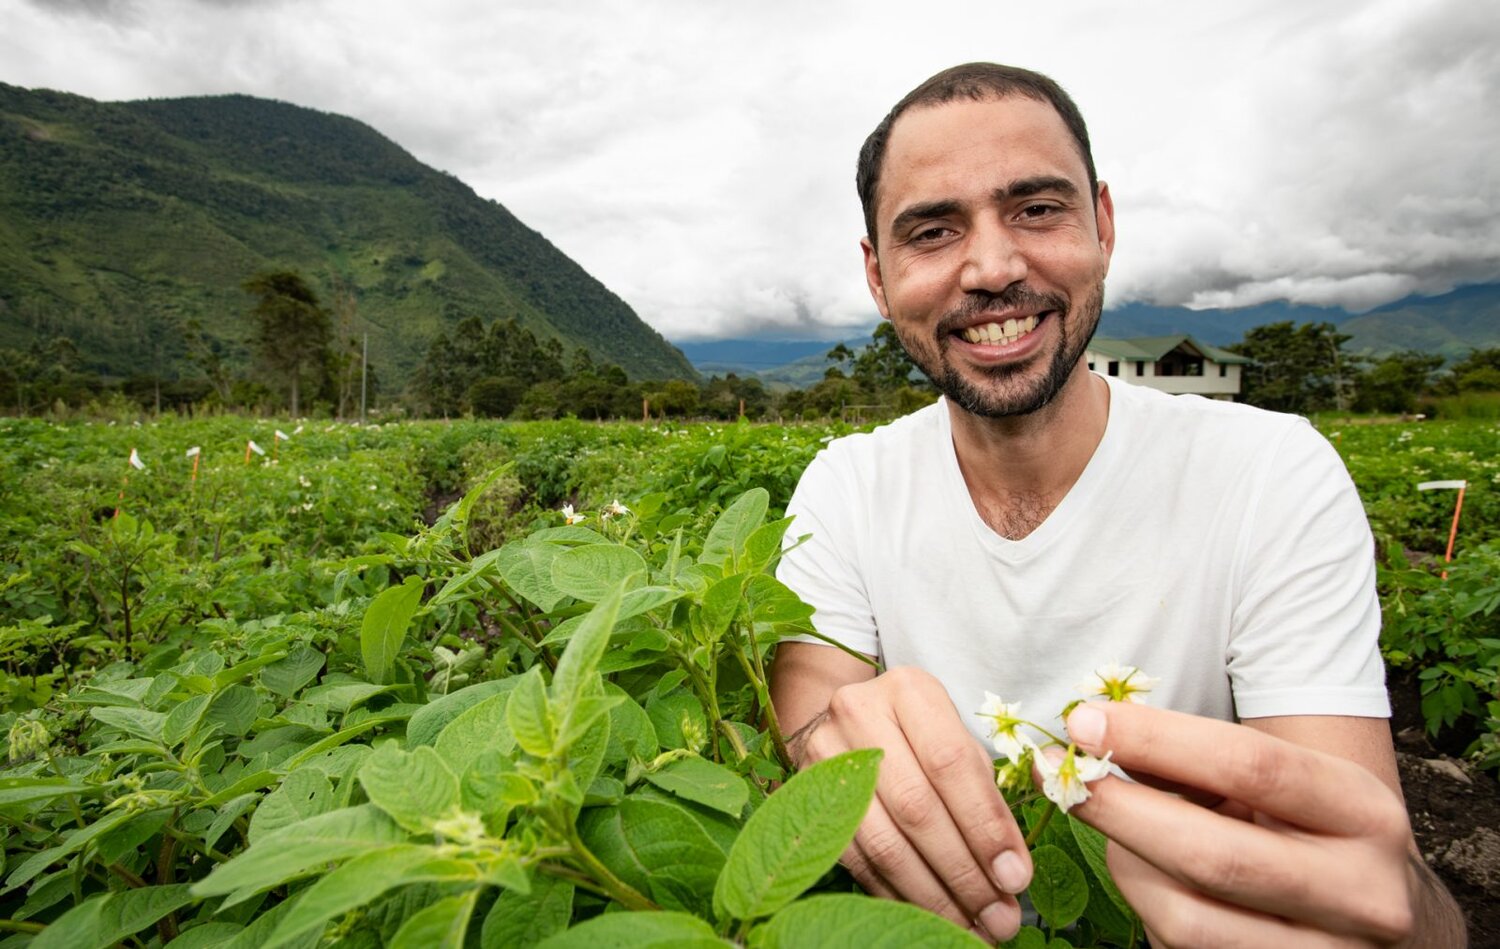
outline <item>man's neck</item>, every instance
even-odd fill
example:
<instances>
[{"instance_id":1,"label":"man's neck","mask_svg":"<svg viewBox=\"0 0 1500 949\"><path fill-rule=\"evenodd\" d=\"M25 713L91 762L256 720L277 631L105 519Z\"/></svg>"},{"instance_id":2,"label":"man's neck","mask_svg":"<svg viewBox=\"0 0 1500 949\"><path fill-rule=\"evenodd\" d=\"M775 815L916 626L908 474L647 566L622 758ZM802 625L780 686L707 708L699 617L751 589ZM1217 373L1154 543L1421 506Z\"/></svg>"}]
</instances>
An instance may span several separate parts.
<instances>
[{"instance_id":1,"label":"man's neck","mask_svg":"<svg viewBox=\"0 0 1500 949\"><path fill-rule=\"evenodd\" d=\"M979 417L948 402L956 456L976 509L989 526L1003 537L1019 540L1035 530L1055 508L1080 477L1101 440L1108 421L1110 397L1108 384L1080 364L1051 403L1029 415L995 419Z\"/></svg>"}]
</instances>

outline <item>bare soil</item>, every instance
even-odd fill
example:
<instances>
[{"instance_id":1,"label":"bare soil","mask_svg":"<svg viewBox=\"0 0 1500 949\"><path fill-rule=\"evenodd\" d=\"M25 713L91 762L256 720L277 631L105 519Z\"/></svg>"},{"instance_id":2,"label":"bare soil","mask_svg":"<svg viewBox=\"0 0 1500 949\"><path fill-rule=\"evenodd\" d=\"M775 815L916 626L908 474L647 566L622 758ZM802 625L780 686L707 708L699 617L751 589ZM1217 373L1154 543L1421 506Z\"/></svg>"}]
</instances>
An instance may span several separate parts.
<instances>
[{"instance_id":1,"label":"bare soil","mask_svg":"<svg viewBox=\"0 0 1500 949\"><path fill-rule=\"evenodd\" d=\"M1435 740L1424 734L1419 688L1414 677L1393 672L1390 684L1397 755L1403 789L1415 836L1423 857L1448 888L1463 909L1469 925L1470 945L1476 949L1500 949L1500 783L1493 774L1478 771L1458 757L1472 736L1445 733Z\"/></svg>"}]
</instances>

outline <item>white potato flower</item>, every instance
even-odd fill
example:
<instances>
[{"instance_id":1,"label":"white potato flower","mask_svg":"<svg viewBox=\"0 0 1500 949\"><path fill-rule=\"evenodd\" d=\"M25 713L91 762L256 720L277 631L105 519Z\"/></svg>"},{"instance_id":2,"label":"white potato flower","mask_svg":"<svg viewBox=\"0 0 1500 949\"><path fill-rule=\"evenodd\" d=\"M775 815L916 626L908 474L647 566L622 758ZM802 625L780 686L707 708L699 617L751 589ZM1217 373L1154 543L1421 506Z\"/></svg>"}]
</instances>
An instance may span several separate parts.
<instances>
[{"instance_id":1,"label":"white potato flower","mask_svg":"<svg viewBox=\"0 0 1500 949\"><path fill-rule=\"evenodd\" d=\"M1071 746L1061 760L1054 762L1042 754L1035 755L1035 763L1043 778L1043 794L1064 812L1085 801L1092 795L1086 784L1104 777L1109 773L1109 754L1101 759L1079 752Z\"/></svg>"},{"instance_id":2,"label":"white potato flower","mask_svg":"<svg viewBox=\"0 0 1500 949\"><path fill-rule=\"evenodd\" d=\"M1018 732L1018 727L1025 722L1020 716L1020 703L1007 703L993 693L985 691L985 700L978 714L992 723L991 743L997 752L1012 762L1019 760L1031 745L1030 740Z\"/></svg>"},{"instance_id":3,"label":"white potato flower","mask_svg":"<svg viewBox=\"0 0 1500 949\"><path fill-rule=\"evenodd\" d=\"M1113 661L1094 672L1094 677L1078 686L1079 691L1089 698L1104 698L1110 701L1123 702L1138 702L1144 700L1136 697L1146 695L1159 683L1159 679L1148 676L1135 666L1122 666Z\"/></svg>"}]
</instances>

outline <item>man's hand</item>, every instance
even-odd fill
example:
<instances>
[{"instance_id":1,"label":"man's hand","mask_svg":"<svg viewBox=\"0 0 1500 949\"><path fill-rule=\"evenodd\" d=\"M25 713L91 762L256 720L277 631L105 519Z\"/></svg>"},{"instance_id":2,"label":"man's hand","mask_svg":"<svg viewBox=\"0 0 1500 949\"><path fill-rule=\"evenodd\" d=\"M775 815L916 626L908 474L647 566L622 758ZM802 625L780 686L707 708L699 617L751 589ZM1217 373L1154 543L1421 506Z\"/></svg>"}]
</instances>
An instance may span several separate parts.
<instances>
[{"instance_id":1,"label":"man's hand","mask_svg":"<svg viewBox=\"0 0 1500 949\"><path fill-rule=\"evenodd\" d=\"M1144 784L1109 777L1090 786L1094 796L1072 812L1111 838L1108 862L1121 892L1141 916L1155 946L1395 945L1409 935L1424 902L1440 899L1411 855L1410 830L1404 806L1395 792L1361 764L1277 738L1250 727L1122 703L1089 703L1074 710L1067 721L1071 739L1091 755L1113 754L1111 760L1136 777L1175 786L1192 798L1219 802L1210 808ZM1425 945L1463 945L1461 918L1455 932L1451 918L1422 935Z\"/></svg>"},{"instance_id":2,"label":"man's hand","mask_svg":"<svg viewBox=\"0 0 1500 949\"><path fill-rule=\"evenodd\" d=\"M991 758L965 727L942 685L929 674L913 669L895 669L867 681L842 686L834 692L824 715L813 720L796 738L794 754L807 764L853 749L878 747L884 750L876 796L854 840L841 861L866 890L876 895L910 901L997 939L1009 938L1019 928L1020 912L1015 895L1025 889L1031 878L1031 863L1018 828L995 785Z\"/></svg>"}]
</instances>

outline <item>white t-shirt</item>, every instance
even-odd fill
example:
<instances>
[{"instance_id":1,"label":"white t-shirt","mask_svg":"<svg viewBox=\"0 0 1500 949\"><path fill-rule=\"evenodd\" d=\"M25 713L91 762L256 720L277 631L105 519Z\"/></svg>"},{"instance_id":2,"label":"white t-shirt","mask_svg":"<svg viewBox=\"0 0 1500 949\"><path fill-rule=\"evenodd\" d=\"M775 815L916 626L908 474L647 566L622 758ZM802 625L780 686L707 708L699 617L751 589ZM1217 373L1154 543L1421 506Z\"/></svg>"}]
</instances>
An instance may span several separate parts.
<instances>
[{"instance_id":1,"label":"white t-shirt","mask_svg":"<svg viewBox=\"0 0 1500 949\"><path fill-rule=\"evenodd\" d=\"M1047 724L1099 667L1116 660L1162 680L1146 700L1153 705L1227 720L1286 715L1389 716L1389 706L1377 644L1380 623L1371 533L1355 488L1335 450L1302 418L1188 396L1172 396L1107 377L1111 396L1106 432L1076 484L1040 526L1022 540L1007 540L987 526L976 511L958 466L945 400L876 430L835 440L807 467L787 510L796 517L788 536L813 535L784 558L777 576L817 609L812 623L819 632L892 667L917 666L938 676L977 737L986 734L977 712L986 689L1021 705L1027 718Z\"/></svg>"}]
</instances>

